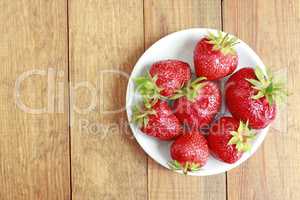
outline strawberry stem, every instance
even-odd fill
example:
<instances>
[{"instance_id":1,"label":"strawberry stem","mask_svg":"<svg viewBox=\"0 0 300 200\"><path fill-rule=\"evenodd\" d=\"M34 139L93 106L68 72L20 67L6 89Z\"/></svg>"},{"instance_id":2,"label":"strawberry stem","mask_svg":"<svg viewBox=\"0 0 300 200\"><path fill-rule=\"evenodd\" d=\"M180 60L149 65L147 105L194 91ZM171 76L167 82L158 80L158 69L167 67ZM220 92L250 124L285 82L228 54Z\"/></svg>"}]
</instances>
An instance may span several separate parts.
<instances>
[{"instance_id":1,"label":"strawberry stem","mask_svg":"<svg viewBox=\"0 0 300 200\"><path fill-rule=\"evenodd\" d=\"M209 35L207 36L208 42L209 43L213 45L213 49L214 51L218 51L220 50L224 55L231 54L235 55L236 53L235 49L233 47L237 44L239 43L237 38L233 36L230 36L230 38L228 33L225 34L225 35L220 31L218 31L217 35L212 34L214 33L209 32Z\"/></svg>"},{"instance_id":2,"label":"strawberry stem","mask_svg":"<svg viewBox=\"0 0 300 200\"><path fill-rule=\"evenodd\" d=\"M228 36L229 34L227 32L226 34L223 38L220 44L221 47L223 44L223 43Z\"/></svg>"},{"instance_id":3,"label":"strawberry stem","mask_svg":"<svg viewBox=\"0 0 300 200\"><path fill-rule=\"evenodd\" d=\"M160 95L160 92L164 89L159 88L156 84L156 82L158 78L158 76L156 75L152 77L150 73L148 71L147 74L143 76L137 77L133 79L136 85L136 89L142 96L146 107L150 108L151 106L152 105L148 103L151 102L156 102L160 99L164 99L164 97Z\"/></svg>"},{"instance_id":4,"label":"strawberry stem","mask_svg":"<svg viewBox=\"0 0 300 200\"><path fill-rule=\"evenodd\" d=\"M187 161L184 166L183 172L186 176L187 175L189 167L189 163Z\"/></svg>"},{"instance_id":5,"label":"strawberry stem","mask_svg":"<svg viewBox=\"0 0 300 200\"><path fill-rule=\"evenodd\" d=\"M156 115L156 111L150 108L142 109L140 106L136 105L135 107L134 105L133 111L132 122L137 124L140 128L142 127L146 127L148 123L148 116L151 115Z\"/></svg>"},{"instance_id":6,"label":"strawberry stem","mask_svg":"<svg viewBox=\"0 0 300 200\"><path fill-rule=\"evenodd\" d=\"M188 81L188 82L185 87L184 86L181 90L177 90L175 94L169 99L174 100L184 96L190 101L194 102L196 99L198 94L198 90L202 88L204 85L203 80L207 80L206 79L205 77L199 77L193 81Z\"/></svg>"},{"instance_id":7,"label":"strawberry stem","mask_svg":"<svg viewBox=\"0 0 300 200\"><path fill-rule=\"evenodd\" d=\"M190 172L195 172L200 170L201 168L200 164L192 162L188 162L188 161L183 164L179 163L177 160L173 160L169 162L168 161L168 166L169 166L171 170L176 171L180 170L184 173L183 174L187 175L189 171Z\"/></svg>"},{"instance_id":8,"label":"strawberry stem","mask_svg":"<svg viewBox=\"0 0 300 200\"><path fill-rule=\"evenodd\" d=\"M280 81L274 79L272 73L267 68L267 75L265 75L263 71L258 67L256 66L254 71L257 79L245 79L252 84L252 88L256 89L258 92L251 98L256 100L265 97L270 105L272 105L276 102L277 103L281 103L283 102L285 97L288 95L285 89L283 88L285 88L284 84Z\"/></svg>"},{"instance_id":9,"label":"strawberry stem","mask_svg":"<svg viewBox=\"0 0 300 200\"><path fill-rule=\"evenodd\" d=\"M252 141L255 137L255 135L249 127L248 122L248 120L245 125L241 120L238 128L237 131L232 131L231 134L232 134L232 138L229 140L228 145L235 145L236 149L240 152L246 152L251 150L251 146L249 142Z\"/></svg>"}]
</instances>

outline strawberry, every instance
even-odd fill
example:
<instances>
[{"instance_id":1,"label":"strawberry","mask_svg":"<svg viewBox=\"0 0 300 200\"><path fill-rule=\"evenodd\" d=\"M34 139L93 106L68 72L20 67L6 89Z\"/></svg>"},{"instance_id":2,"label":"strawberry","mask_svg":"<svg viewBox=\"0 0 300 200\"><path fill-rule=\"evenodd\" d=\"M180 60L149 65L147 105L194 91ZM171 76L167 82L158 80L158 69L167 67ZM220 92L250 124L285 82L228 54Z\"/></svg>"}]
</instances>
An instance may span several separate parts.
<instances>
[{"instance_id":1,"label":"strawberry","mask_svg":"<svg viewBox=\"0 0 300 200\"><path fill-rule=\"evenodd\" d=\"M227 163L234 163L242 157L243 152L249 151L251 147L249 141L253 140L255 137L254 133L248 128L248 123L244 124L243 122L239 122L232 117L221 117L218 121L211 126L208 137L207 136L208 144L209 148L212 154L219 159Z\"/></svg>"},{"instance_id":2,"label":"strawberry","mask_svg":"<svg viewBox=\"0 0 300 200\"><path fill-rule=\"evenodd\" d=\"M206 37L201 39L197 44L194 50L194 61L195 71L197 76L203 76L207 78L207 80L216 80L224 77L230 74L237 68L238 62L238 56L233 46L238 43L236 38L232 36L230 38L228 34L224 35L219 31L216 37L212 32Z\"/></svg>"},{"instance_id":3,"label":"strawberry","mask_svg":"<svg viewBox=\"0 0 300 200\"><path fill-rule=\"evenodd\" d=\"M209 152L207 142L204 136L199 132L194 130L195 131L188 132L181 135L175 140L171 146L170 151L171 157L173 160L169 162L169 165L172 170L183 170L184 174L187 174L188 170L193 172L198 170L207 163L209 155Z\"/></svg>"},{"instance_id":4,"label":"strawberry","mask_svg":"<svg viewBox=\"0 0 300 200\"><path fill-rule=\"evenodd\" d=\"M263 128L270 124L275 118L276 114L276 103L280 102L284 97L286 93L283 89L283 84L275 81L270 73L266 77L264 74L260 69L261 68L256 67L255 70L252 68L244 68L238 71L230 77L226 84L225 88L226 92L226 102L227 106L233 117L234 117L238 120L245 121L249 121L250 128L258 129Z\"/></svg>"},{"instance_id":5,"label":"strawberry","mask_svg":"<svg viewBox=\"0 0 300 200\"><path fill-rule=\"evenodd\" d=\"M200 77L193 81L189 81L187 85L183 89L178 91L175 95L170 98L172 99L176 99L173 105L173 109L177 118L184 124L187 125L192 129L197 128L202 128L209 125L213 120L215 116L219 111L221 106L221 94L220 89L217 83L210 81L202 81L206 78Z\"/></svg>"},{"instance_id":6,"label":"strawberry","mask_svg":"<svg viewBox=\"0 0 300 200\"><path fill-rule=\"evenodd\" d=\"M142 109L137 106L134 107L133 114L133 122L137 123L137 124L145 134L156 137L162 140L169 140L174 138L178 136L181 132L180 133L181 129L180 123L176 117L173 113L167 102L159 100L151 107L153 108L146 108Z\"/></svg>"},{"instance_id":7,"label":"strawberry","mask_svg":"<svg viewBox=\"0 0 300 200\"><path fill-rule=\"evenodd\" d=\"M147 75L136 78L135 81L138 90L144 98L151 99L157 99L161 98L168 97L174 94L174 92L180 89L191 77L191 72L189 64L179 60L163 60L153 64L150 68L149 72Z\"/></svg>"}]
</instances>

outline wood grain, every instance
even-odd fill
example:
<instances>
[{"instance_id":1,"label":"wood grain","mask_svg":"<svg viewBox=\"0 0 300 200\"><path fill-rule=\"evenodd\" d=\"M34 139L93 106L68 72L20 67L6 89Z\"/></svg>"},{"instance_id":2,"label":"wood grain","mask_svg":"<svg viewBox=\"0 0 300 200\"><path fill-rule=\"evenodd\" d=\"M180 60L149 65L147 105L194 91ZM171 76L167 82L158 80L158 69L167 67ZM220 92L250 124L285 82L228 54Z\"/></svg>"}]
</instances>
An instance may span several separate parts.
<instances>
[{"instance_id":1,"label":"wood grain","mask_svg":"<svg viewBox=\"0 0 300 200\"><path fill-rule=\"evenodd\" d=\"M0 1L0 66L0 200L52 199L65 200L70 199L79 200L147 199L151 200L202 199L231 200L266 199L279 200L283 199L296 200L300 199L300 152L299 119L300 107L298 103L300 96L300 87L297 80L300 76L299 59L300 2L291 0L284 1L266 0L130 0L85 0L59 1L28 0L24 1ZM227 173L227 194L225 174L206 177L187 177L168 171L146 156L132 137L123 108L128 75L136 61L146 48L166 34L190 27L207 27L221 29L221 23L225 31L235 34L250 45L262 58L265 64L287 78L288 90L293 93L288 99L288 104L282 109L263 145L256 154L241 166ZM33 114L17 105L14 98L16 81L23 73L28 71L45 73L41 75L32 75L22 82L20 89L20 99L26 105L32 108L46 107L45 113ZM69 108L70 112L71 139L68 126ZM85 110L90 104L91 110ZM68 55L70 64L68 71Z\"/></svg>"},{"instance_id":2,"label":"wood grain","mask_svg":"<svg viewBox=\"0 0 300 200\"><path fill-rule=\"evenodd\" d=\"M70 73L74 96L70 99L75 103L77 109L73 110L71 102L71 116L72 126L71 130L72 146L72 181L73 199L97 200L130 199L147 199L147 161L145 155L132 136L127 124L127 120L124 110L117 111L124 108L127 79L126 75L130 73L137 59L142 53L144 48L143 21L143 0L130 1L124 0L119 1L93 0L89 1L79 0L70 1L69 9L70 29ZM91 104L93 94L95 94L96 106L87 112L78 112Z\"/></svg>"},{"instance_id":3,"label":"wood grain","mask_svg":"<svg viewBox=\"0 0 300 200\"><path fill-rule=\"evenodd\" d=\"M194 27L202 27L221 28L221 1L217 0L204 0L198 1L188 0L184 1L178 0L145 0L144 4L145 24L145 41L146 47L150 46L151 44L165 35L182 29ZM148 200L164 199L165 200L170 199L174 200L179 199L226 199L226 184L225 174L207 177L185 177L167 170L160 166L149 158L148 161Z\"/></svg>"},{"instance_id":4,"label":"wood grain","mask_svg":"<svg viewBox=\"0 0 300 200\"><path fill-rule=\"evenodd\" d=\"M300 199L299 186L300 178L299 174L300 170L300 151L299 118L300 108L299 103L300 93L299 95L300 87L298 82L300 74L299 67L300 39L298 34L300 26L300 2L290 0L286 1L264 0L266 1L257 0L253 1L223 0L223 8L224 30L233 33L252 46L261 57L266 65L270 67L275 71L279 71L278 75L287 75L287 83L289 91L293 93L288 99L288 103L284 111L277 117L277 121L273 126L266 139L263 146L259 150L253 157L240 167L228 173L228 198L233 200L238 199L270 199L274 200L285 199L293 200Z\"/></svg>"},{"instance_id":5,"label":"wood grain","mask_svg":"<svg viewBox=\"0 0 300 200\"><path fill-rule=\"evenodd\" d=\"M0 30L0 61L1 65L0 88L0 199L10 200L47 199L51 200L56 199L66 200L70 198L69 155L68 111L67 106L68 70L67 61L67 10L66 1L55 0L49 1L35 0L27 1L0 1L0 19L1 23ZM14 99L16 81L22 77L21 75L32 70L38 70L46 74L27 76L21 83L19 91L21 102L31 108L47 107L44 113L38 114L31 114L27 108L23 110L16 103ZM60 72L61 76L54 75L48 79L47 74L55 71ZM59 114L58 105L61 109Z\"/></svg>"}]
</instances>

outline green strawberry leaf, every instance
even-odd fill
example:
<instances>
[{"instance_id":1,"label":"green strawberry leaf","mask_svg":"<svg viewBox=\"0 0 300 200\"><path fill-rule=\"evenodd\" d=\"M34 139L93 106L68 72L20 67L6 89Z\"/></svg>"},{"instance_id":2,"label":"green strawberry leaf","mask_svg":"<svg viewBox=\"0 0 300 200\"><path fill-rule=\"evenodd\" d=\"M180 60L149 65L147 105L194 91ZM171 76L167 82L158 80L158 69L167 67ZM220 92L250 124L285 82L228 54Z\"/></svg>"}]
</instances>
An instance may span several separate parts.
<instances>
[{"instance_id":1,"label":"green strawberry leaf","mask_svg":"<svg viewBox=\"0 0 300 200\"><path fill-rule=\"evenodd\" d=\"M252 99L256 99L256 100L261 98L264 97L264 93L260 91L257 93L257 94L251 97Z\"/></svg>"},{"instance_id":2,"label":"green strawberry leaf","mask_svg":"<svg viewBox=\"0 0 300 200\"><path fill-rule=\"evenodd\" d=\"M236 52L234 48L233 47L237 44L239 43L237 38L233 36L229 36L229 35L227 32L224 36L223 33L220 31L218 31L217 35L216 35L211 32L209 32L207 37L208 39L208 43L212 44L213 46L212 50L215 51L216 51L220 50L224 55L231 54L236 54Z\"/></svg>"},{"instance_id":3,"label":"green strawberry leaf","mask_svg":"<svg viewBox=\"0 0 300 200\"><path fill-rule=\"evenodd\" d=\"M198 95L198 91L202 88L204 87L204 83L200 81L206 80L206 78L204 77L199 77L192 81L191 80L180 90L176 91L174 95L168 99L174 100L179 98L183 96L186 96L187 99L192 102L195 101Z\"/></svg>"},{"instance_id":4,"label":"green strawberry leaf","mask_svg":"<svg viewBox=\"0 0 300 200\"><path fill-rule=\"evenodd\" d=\"M168 166L169 166L171 170L175 171L179 171L180 169L186 176L188 173L189 172L196 172L200 170L201 168L200 164L191 162L187 162L183 165L177 161L176 160L172 160L168 162Z\"/></svg>"},{"instance_id":5,"label":"green strawberry leaf","mask_svg":"<svg viewBox=\"0 0 300 200\"><path fill-rule=\"evenodd\" d=\"M257 100L263 97L265 97L270 105L272 105L275 103L282 103L285 98L288 94L283 83L281 81L277 80L274 79L272 73L267 67L266 72L266 76L264 73L259 67L256 67L254 71L257 79L245 79L253 85L252 88L256 89L257 93L251 97L253 98L251 99L255 99Z\"/></svg>"},{"instance_id":6,"label":"green strawberry leaf","mask_svg":"<svg viewBox=\"0 0 300 200\"><path fill-rule=\"evenodd\" d=\"M237 130L238 131L233 131L231 132L232 138L229 140L227 145L235 145L236 149L240 152L245 152L250 150L251 148L251 146L249 142L253 140L255 137L255 135L249 127L248 122L247 120L246 124L241 121Z\"/></svg>"},{"instance_id":7,"label":"green strawberry leaf","mask_svg":"<svg viewBox=\"0 0 300 200\"><path fill-rule=\"evenodd\" d=\"M146 127L147 126L149 121L148 116L151 115L156 115L156 111L151 109L143 109L139 106L137 105L133 107L133 111L132 118L131 122L137 124L139 128L144 127Z\"/></svg>"},{"instance_id":8,"label":"green strawberry leaf","mask_svg":"<svg viewBox=\"0 0 300 200\"><path fill-rule=\"evenodd\" d=\"M145 103L152 101L156 101L159 99L164 99L164 97L160 95L160 93L163 89L158 87L156 84L156 82L158 78L158 76L156 75L152 77L148 71L147 74L143 76L137 77L133 79L135 83L136 87L136 90L141 94L143 98ZM147 104L145 105L148 107L151 105Z\"/></svg>"},{"instance_id":9,"label":"green strawberry leaf","mask_svg":"<svg viewBox=\"0 0 300 200\"><path fill-rule=\"evenodd\" d=\"M182 168L181 164L176 160L171 160L173 161L168 162L168 166L173 170L181 170Z\"/></svg>"}]
</instances>

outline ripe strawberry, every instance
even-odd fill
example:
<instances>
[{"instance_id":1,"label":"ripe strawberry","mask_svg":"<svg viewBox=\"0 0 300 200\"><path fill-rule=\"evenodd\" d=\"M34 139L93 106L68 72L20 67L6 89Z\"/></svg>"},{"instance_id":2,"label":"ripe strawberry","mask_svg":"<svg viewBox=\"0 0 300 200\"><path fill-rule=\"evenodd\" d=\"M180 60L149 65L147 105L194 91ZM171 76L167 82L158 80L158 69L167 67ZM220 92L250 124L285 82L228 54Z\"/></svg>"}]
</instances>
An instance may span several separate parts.
<instances>
[{"instance_id":1,"label":"ripe strawberry","mask_svg":"<svg viewBox=\"0 0 300 200\"><path fill-rule=\"evenodd\" d=\"M142 76L135 79L136 85L138 90L142 95L148 99L156 99L164 97L168 97L174 94L174 92L180 89L191 77L191 72L189 64L179 60L163 60L158 62L157 62L152 65L149 72L146 76Z\"/></svg>"},{"instance_id":2,"label":"ripe strawberry","mask_svg":"<svg viewBox=\"0 0 300 200\"><path fill-rule=\"evenodd\" d=\"M193 172L198 170L207 163L209 155L209 152L207 142L204 136L199 132L194 130L194 131L186 133L183 134L178 137L171 146L170 151L171 156L173 160L169 163L170 168L174 170L183 170L184 174L187 174L188 170Z\"/></svg>"},{"instance_id":3,"label":"ripe strawberry","mask_svg":"<svg viewBox=\"0 0 300 200\"><path fill-rule=\"evenodd\" d=\"M167 102L159 100L149 109L150 108L144 108L144 110L140 109L137 105L134 109L133 112L133 122L137 123L138 125L145 134L156 137L162 140L168 140L172 139L176 137L180 134L181 128L180 123L176 117L173 113Z\"/></svg>"},{"instance_id":4,"label":"ripe strawberry","mask_svg":"<svg viewBox=\"0 0 300 200\"><path fill-rule=\"evenodd\" d=\"M256 69L248 68L244 68L238 71L230 77L225 86L226 90L226 100L227 106L233 117L234 117L238 120L245 121L249 121L250 128L258 129L263 128L270 124L270 122L274 120L276 113L276 102L280 102L286 93L283 90L283 84L275 81L270 73L267 78L260 69L261 68L256 67Z\"/></svg>"},{"instance_id":5,"label":"ripe strawberry","mask_svg":"<svg viewBox=\"0 0 300 200\"><path fill-rule=\"evenodd\" d=\"M176 99L173 105L173 109L177 118L178 118L181 123L188 125L191 129L198 128L202 128L209 125L213 120L215 116L219 111L221 106L221 93L219 87L216 82L208 81L201 81L206 78L200 77L193 82L189 81L187 85L181 90L176 93L171 99Z\"/></svg>"},{"instance_id":6,"label":"ripe strawberry","mask_svg":"<svg viewBox=\"0 0 300 200\"><path fill-rule=\"evenodd\" d=\"M211 126L208 137L207 137L209 149L214 156L227 163L234 163L242 157L243 152L249 151L251 147L248 142L252 140L255 136L249 128L247 123L239 122L232 117L222 117L215 123Z\"/></svg>"},{"instance_id":7,"label":"ripe strawberry","mask_svg":"<svg viewBox=\"0 0 300 200\"><path fill-rule=\"evenodd\" d=\"M216 80L224 77L232 73L236 68L238 64L238 56L233 46L238 43L236 37L230 37L227 33L224 37L221 31L219 31L217 36L211 33L206 37L200 40L197 44L194 50L194 64L197 77L198 76L202 76L207 78L207 80Z\"/></svg>"}]
</instances>

